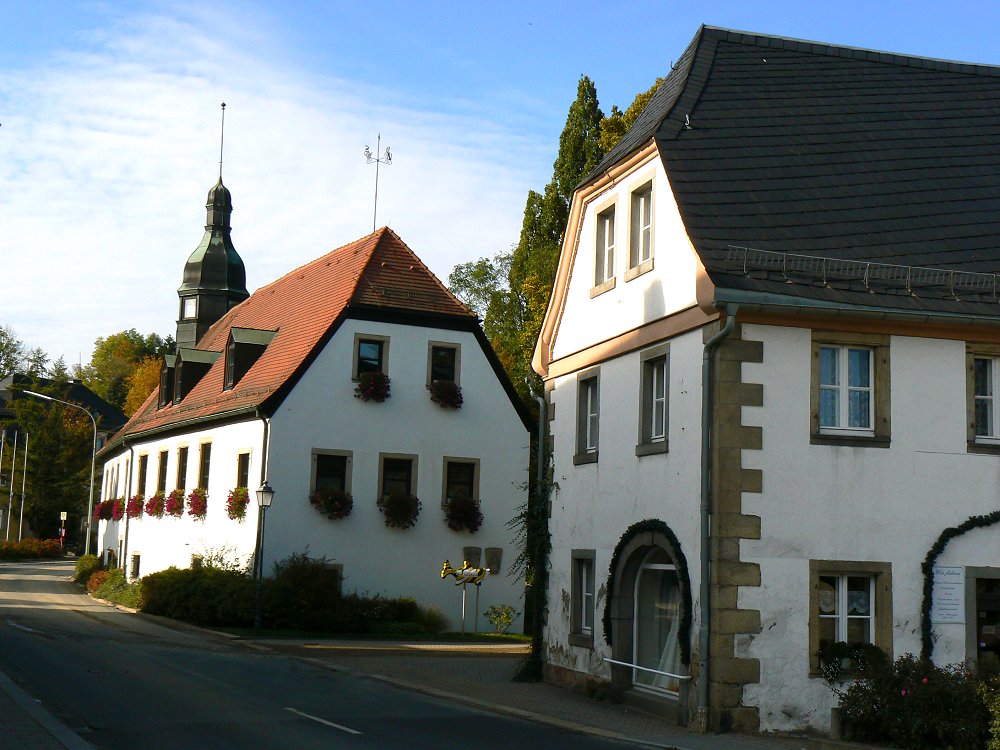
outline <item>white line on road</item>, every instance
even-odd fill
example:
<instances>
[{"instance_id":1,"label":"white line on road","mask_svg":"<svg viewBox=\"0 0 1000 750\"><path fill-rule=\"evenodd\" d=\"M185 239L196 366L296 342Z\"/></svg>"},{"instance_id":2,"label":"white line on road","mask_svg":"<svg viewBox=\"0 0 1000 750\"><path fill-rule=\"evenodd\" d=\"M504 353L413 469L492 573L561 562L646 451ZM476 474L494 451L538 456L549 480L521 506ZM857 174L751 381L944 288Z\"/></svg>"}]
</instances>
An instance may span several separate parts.
<instances>
[{"instance_id":1,"label":"white line on road","mask_svg":"<svg viewBox=\"0 0 1000 750\"><path fill-rule=\"evenodd\" d=\"M354 735L360 735L361 732L339 724L325 720L321 718L302 712L290 707L286 707L286 710L305 718L309 719Z\"/></svg>"},{"instance_id":2,"label":"white line on road","mask_svg":"<svg viewBox=\"0 0 1000 750\"><path fill-rule=\"evenodd\" d=\"M7 623L8 625L22 631L31 633L36 634L44 635L43 631L36 630L26 626L21 625L14 621L8 618Z\"/></svg>"}]
</instances>

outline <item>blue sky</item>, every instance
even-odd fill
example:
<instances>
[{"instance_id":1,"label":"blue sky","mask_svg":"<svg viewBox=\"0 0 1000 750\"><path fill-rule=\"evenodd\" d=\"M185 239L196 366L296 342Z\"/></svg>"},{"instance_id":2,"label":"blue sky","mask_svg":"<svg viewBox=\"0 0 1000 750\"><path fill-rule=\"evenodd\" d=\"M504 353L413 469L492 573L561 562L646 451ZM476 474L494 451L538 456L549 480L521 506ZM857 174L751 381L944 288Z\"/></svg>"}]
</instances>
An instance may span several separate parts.
<instances>
[{"instance_id":1,"label":"blue sky","mask_svg":"<svg viewBox=\"0 0 1000 750\"><path fill-rule=\"evenodd\" d=\"M372 229L373 167L365 164L363 150L380 134L393 153L393 165L380 171L378 225L389 224L444 281L454 264L508 249L517 239L526 192L548 181L560 131L580 74L594 79L603 109L625 105L670 68L702 23L830 43L999 65L1000 2L976 2L643 2L363 3L306 1L221 3L5 0L0 6L0 256L5 280L0 319L24 340L72 363L89 358L96 337L129 328L173 334L182 264L201 239L205 194L217 176L219 103L227 101L225 179L234 196L234 241L246 264L250 290Z\"/></svg>"}]
</instances>

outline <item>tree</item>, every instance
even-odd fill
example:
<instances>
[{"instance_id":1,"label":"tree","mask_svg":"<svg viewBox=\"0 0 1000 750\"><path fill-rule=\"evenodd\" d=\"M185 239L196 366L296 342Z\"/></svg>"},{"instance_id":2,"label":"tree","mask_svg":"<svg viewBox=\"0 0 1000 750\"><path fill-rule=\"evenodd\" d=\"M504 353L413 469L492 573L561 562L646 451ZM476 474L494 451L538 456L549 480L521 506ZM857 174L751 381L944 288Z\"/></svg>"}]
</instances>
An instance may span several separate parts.
<instances>
[{"instance_id":1,"label":"tree","mask_svg":"<svg viewBox=\"0 0 1000 750\"><path fill-rule=\"evenodd\" d=\"M510 267L512 252L496 254L492 259L482 258L455 266L448 278L448 288L471 308L481 320L485 319L489 308L497 294L507 291L507 283Z\"/></svg>"},{"instance_id":2,"label":"tree","mask_svg":"<svg viewBox=\"0 0 1000 750\"><path fill-rule=\"evenodd\" d=\"M41 538L57 538L60 525L59 512L68 512L67 533L72 535L87 511L90 467L93 435L90 419L79 410L29 397L17 397L10 402L15 415L12 423L17 425L20 438L14 478L15 504L21 487L25 436L27 434L27 473L23 483L25 487L25 524ZM65 400L68 394L66 384L43 387L35 383L30 388ZM4 457L12 456L12 441L8 441Z\"/></svg>"},{"instance_id":3,"label":"tree","mask_svg":"<svg viewBox=\"0 0 1000 750\"><path fill-rule=\"evenodd\" d=\"M147 356L142 361L132 372L127 379L128 392L123 408L124 413L130 417L141 407L152 391L158 387L161 369L161 358L156 356Z\"/></svg>"},{"instance_id":4,"label":"tree","mask_svg":"<svg viewBox=\"0 0 1000 750\"><path fill-rule=\"evenodd\" d=\"M664 79L658 77L656 81L647 91L638 93L632 103L623 113L614 105L611 112L601 123L601 131L599 139L600 145L605 154L609 152L629 129L649 102Z\"/></svg>"},{"instance_id":5,"label":"tree","mask_svg":"<svg viewBox=\"0 0 1000 750\"><path fill-rule=\"evenodd\" d=\"M173 339L168 336L165 340L155 333L143 336L135 328L99 338L95 342L95 348L89 365L83 368L81 375L85 384L98 395L110 403L121 408L125 403L129 391L128 380L134 371L146 357L163 355L173 349Z\"/></svg>"},{"instance_id":6,"label":"tree","mask_svg":"<svg viewBox=\"0 0 1000 750\"><path fill-rule=\"evenodd\" d=\"M26 352L25 345L17 336L13 329L5 325L0 327L0 379L6 378L21 368Z\"/></svg>"},{"instance_id":7,"label":"tree","mask_svg":"<svg viewBox=\"0 0 1000 750\"><path fill-rule=\"evenodd\" d=\"M23 362L25 373L34 377L44 377L47 373L47 366L49 359L48 354L38 346L29 350L26 355Z\"/></svg>"},{"instance_id":8,"label":"tree","mask_svg":"<svg viewBox=\"0 0 1000 750\"><path fill-rule=\"evenodd\" d=\"M578 82L577 97L570 106L553 169L552 179L541 194L530 190L527 198L519 241L512 254L507 289L493 300L484 328L520 395L532 407L531 391L540 391L539 380L530 367L533 350L548 303L568 218L570 202L576 186L598 163L603 154L598 141L603 115L599 107L595 84L584 75Z\"/></svg>"}]
</instances>

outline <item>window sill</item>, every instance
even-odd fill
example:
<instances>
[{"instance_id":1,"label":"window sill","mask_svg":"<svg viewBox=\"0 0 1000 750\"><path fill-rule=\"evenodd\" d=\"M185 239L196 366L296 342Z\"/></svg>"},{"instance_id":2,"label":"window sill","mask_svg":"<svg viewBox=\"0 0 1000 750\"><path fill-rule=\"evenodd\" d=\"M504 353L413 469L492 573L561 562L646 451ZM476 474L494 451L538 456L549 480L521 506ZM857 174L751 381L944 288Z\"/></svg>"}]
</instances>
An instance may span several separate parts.
<instances>
[{"instance_id":1,"label":"window sill","mask_svg":"<svg viewBox=\"0 0 1000 750\"><path fill-rule=\"evenodd\" d=\"M635 448L635 455L638 457L663 454L668 453L668 443L665 441L650 442L637 444Z\"/></svg>"},{"instance_id":2,"label":"window sill","mask_svg":"<svg viewBox=\"0 0 1000 750\"><path fill-rule=\"evenodd\" d=\"M974 440L976 441L969 441L967 445L967 452L988 455L1000 455L1000 443L989 441Z\"/></svg>"},{"instance_id":3,"label":"window sill","mask_svg":"<svg viewBox=\"0 0 1000 750\"><path fill-rule=\"evenodd\" d=\"M652 270L653 270L653 259L651 258L648 260L644 261L636 266L627 269L625 273L625 281L628 282Z\"/></svg>"},{"instance_id":4,"label":"window sill","mask_svg":"<svg viewBox=\"0 0 1000 750\"><path fill-rule=\"evenodd\" d=\"M857 435L826 433L813 433L810 437L810 443L814 445L827 445L861 447L887 448L891 445L889 436L872 435Z\"/></svg>"},{"instance_id":5,"label":"window sill","mask_svg":"<svg viewBox=\"0 0 1000 750\"><path fill-rule=\"evenodd\" d=\"M598 463L598 451L591 451L593 452L579 453L575 454L573 458L573 464L576 465Z\"/></svg>"},{"instance_id":6,"label":"window sill","mask_svg":"<svg viewBox=\"0 0 1000 750\"><path fill-rule=\"evenodd\" d=\"M593 650L593 634L577 633L572 633L568 635L568 641L570 645L589 649Z\"/></svg>"},{"instance_id":7,"label":"window sill","mask_svg":"<svg viewBox=\"0 0 1000 750\"><path fill-rule=\"evenodd\" d=\"M591 288L589 297L594 298L602 294L615 288L616 284L616 277L613 277L602 283L598 284Z\"/></svg>"}]
</instances>

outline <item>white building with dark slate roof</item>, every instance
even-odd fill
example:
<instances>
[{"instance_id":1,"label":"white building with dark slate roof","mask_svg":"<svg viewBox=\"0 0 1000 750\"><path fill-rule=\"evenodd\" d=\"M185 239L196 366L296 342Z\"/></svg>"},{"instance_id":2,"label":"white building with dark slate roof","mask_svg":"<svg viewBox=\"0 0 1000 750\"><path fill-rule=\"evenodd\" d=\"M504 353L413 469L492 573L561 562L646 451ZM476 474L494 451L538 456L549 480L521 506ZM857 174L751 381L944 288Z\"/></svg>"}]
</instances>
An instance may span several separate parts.
<instances>
[{"instance_id":1,"label":"white building with dark slate roof","mask_svg":"<svg viewBox=\"0 0 1000 750\"><path fill-rule=\"evenodd\" d=\"M592 683L686 721L724 730L828 730L836 698L819 676L820 660L834 643L873 644L891 656L922 653L943 665L1000 652L1000 502L1000 117L1000 68L925 59L703 27L628 133L576 190L551 300L532 363L547 384L555 483L545 656L548 679L565 684Z\"/></svg>"}]
</instances>

